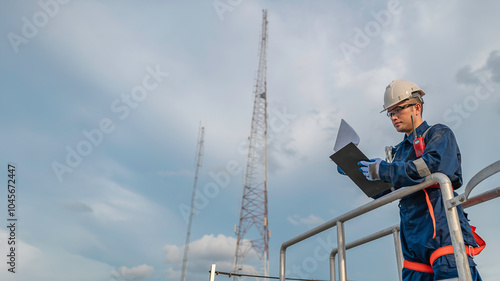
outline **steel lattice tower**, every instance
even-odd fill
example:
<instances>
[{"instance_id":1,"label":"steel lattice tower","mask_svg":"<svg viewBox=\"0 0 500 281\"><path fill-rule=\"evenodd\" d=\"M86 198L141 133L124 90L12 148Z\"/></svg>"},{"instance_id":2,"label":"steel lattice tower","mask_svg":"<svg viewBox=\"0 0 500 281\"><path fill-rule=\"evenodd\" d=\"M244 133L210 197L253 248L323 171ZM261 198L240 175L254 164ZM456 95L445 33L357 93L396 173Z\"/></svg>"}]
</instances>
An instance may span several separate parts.
<instances>
[{"instance_id":1,"label":"steel lattice tower","mask_svg":"<svg viewBox=\"0 0 500 281\"><path fill-rule=\"evenodd\" d=\"M266 59L267 37L267 10L263 10L263 16L260 48L259 63L254 92L254 104L249 141L249 146L246 173L244 184L240 215L239 226L236 228L237 238L233 272L236 273L242 270L243 260L248 253L253 249L263 262L262 269L260 266L255 269L267 276L269 275L269 240L268 217L267 178L267 103L266 80Z\"/></svg>"},{"instance_id":2,"label":"steel lattice tower","mask_svg":"<svg viewBox=\"0 0 500 281\"><path fill-rule=\"evenodd\" d=\"M199 172L202 166L202 162L204 150L204 127L200 125L196 154L195 162L196 164L194 182L191 203L189 218L186 239L184 254L182 270L181 277L180 281L185 281L187 268L188 256L189 245L190 241L191 229L193 218L195 212L196 192L198 177Z\"/></svg>"}]
</instances>

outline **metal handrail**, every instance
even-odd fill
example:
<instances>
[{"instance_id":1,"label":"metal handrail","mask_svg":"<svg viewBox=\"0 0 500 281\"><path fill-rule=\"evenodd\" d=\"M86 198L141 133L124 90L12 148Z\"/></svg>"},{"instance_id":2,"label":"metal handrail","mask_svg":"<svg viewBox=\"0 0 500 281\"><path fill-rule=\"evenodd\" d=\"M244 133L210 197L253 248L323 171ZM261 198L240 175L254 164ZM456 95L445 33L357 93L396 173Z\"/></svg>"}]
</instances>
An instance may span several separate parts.
<instances>
[{"instance_id":1,"label":"metal handrail","mask_svg":"<svg viewBox=\"0 0 500 281\"><path fill-rule=\"evenodd\" d=\"M279 270L280 281L285 281L286 249L291 246L337 225L337 238L339 261L338 265L339 269L339 281L347 281L346 270L346 255L345 253L346 247L344 239L345 235L343 226L344 222L371 211L396 200L404 197L424 188L434 184L439 184L444 202L453 199L453 189L450 181L448 177L441 173L434 173L425 178L423 182L414 186L404 187L379 198L349 212L335 218L298 236L283 243L280 249L280 272ZM456 260L457 268L460 280L467 281L472 280L467 257L463 238L456 208L446 209L446 213Z\"/></svg>"},{"instance_id":2,"label":"metal handrail","mask_svg":"<svg viewBox=\"0 0 500 281\"><path fill-rule=\"evenodd\" d=\"M491 164L480 171L475 175L471 179L468 183L465 189L464 193L459 195L445 203L445 206L448 208L454 207L458 205L463 204L468 201L468 198L472 190L480 183L484 180L493 175L500 172L500 160Z\"/></svg>"},{"instance_id":3,"label":"metal handrail","mask_svg":"<svg viewBox=\"0 0 500 281\"><path fill-rule=\"evenodd\" d=\"M402 255L402 251L400 245L399 234L400 228L399 224L387 228L372 234L349 243L345 245L345 249L347 250L367 243L378 239L386 236L393 233L395 243L397 260L398 264L398 270L402 269L402 264L403 260ZM335 257L338 251L338 248L334 248L330 254L330 281L335 281Z\"/></svg>"},{"instance_id":4,"label":"metal handrail","mask_svg":"<svg viewBox=\"0 0 500 281\"><path fill-rule=\"evenodd\" d=\"M472 190L482 181L496 173L500 172L500 160L499 160L486 167L479 172L471 178L471 179L468 183L465 190L465 194L467 198Z\"/></svg>"},{"instance_id":5,"label":"metal handrail","mask_svg":"<svg viewBox=\"0 0 500 281\"><path fill-rule=\"evenodd\" d=\"M493 189L482 193L474 197L470 198L464 203L462 205L463 208L466 208L474 206L478 204L483 203L490 200L495 198L500 197L500 187L497 187Z\"/></svg>"},{"instance_id":6,"label":"metal handrail","mask_svg":"<svg viewBox=\"0 0 500 281\"><path fill-rule=\"evenodd\" d=\"M394 239L395 247L398 271L399 276L399 280L402 280L402 274L403 260L401 247L399 233L399 224L393 226L346 244L346 250L356 247L386 236L393 233ZM465 209L488 201L495 198L500 197L500 186L493 189L482 193L469 199L461 206ZM338 248L333 248L330 254L330 281L335 281L335 257L338 251Z\"/></svg>"}]
</instances>

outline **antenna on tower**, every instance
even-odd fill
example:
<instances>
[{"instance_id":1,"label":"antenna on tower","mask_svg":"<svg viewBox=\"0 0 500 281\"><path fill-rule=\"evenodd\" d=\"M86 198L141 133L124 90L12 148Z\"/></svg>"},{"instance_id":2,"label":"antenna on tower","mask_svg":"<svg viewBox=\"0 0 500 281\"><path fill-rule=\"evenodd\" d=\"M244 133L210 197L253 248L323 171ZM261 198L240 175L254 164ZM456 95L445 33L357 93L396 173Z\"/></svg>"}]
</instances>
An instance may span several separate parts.
<instances>
[{"instance_id":1,"label":"antenna on tower","mask_svg":"<svg viewBox=\"0 0 500 281\"><path fill-rule=\"evenodd\" d=\"M186 281L186 276L187 266L189 245L190 241L191 229L193 218L196 211L195 205L196 199L196 190L198 178L199 171L201 168L204 149L204 127L202 127L200 122L198 137L198 141L196 151L195 163L196 163L193 189L191 203L190 212L187 231L183 262L181 278L180 281Z\"/></svg>"},{"instance_id":2,"label":"antenna on tower","mask_svg":"<svg viewBox=\"0 0 500 281\"><path fill-rule=\"evenodd\" d=\"M259 63L254 92L254 104L249 141L249 147L246 174L244 182L243 194L240 214L239 225L235 230L237 237L237 242L235 254L233 272L237 273L243 269L243 260L248 253L253 249L257 255L263 262L261 268L256 268L256 271L261 271L265 276L269 276L269 240L268 217L267 182L267 101L266 78L266 60L267 38L267 10L263 10L263 16L260 48Z\"/></svg>"}]
</instances>

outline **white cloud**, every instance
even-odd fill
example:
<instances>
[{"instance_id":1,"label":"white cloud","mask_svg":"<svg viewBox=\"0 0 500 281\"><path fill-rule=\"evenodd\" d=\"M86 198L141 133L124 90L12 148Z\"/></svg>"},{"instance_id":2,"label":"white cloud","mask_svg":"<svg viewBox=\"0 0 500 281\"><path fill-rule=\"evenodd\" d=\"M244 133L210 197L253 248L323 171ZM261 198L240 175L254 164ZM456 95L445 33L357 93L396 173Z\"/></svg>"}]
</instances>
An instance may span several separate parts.
<instances>
[{"instance_id":1,"label":"white cloud","mask_svg":"<svg viewBox=\"0 0 500 281\"><path fill-rule=\"evenodd\" d=\"M166 253L165 260L168 263L176 263L183 258L183 247L181 250L181 247L174 245L165 245L162 250Z\"/></svg>"},{"instance_id":2,"label":"white cloud","mask_svg":"<svg viewBox=\"0 0 500 281\"><path fill-rule=\"evenodd\" d=\"M222 234L216 236L212 235L204 235L201 239L191 242L189 248L189 256L195 259L205 259L222 260L234 257L236 243L236 239L233 237L228 237ZM177 262L183 258L184 246L180 247L175 245L165 245L162 251L166 252L166 262L171 263Z\"/></svg>"},{"instance_id":3,"label":"white cloud","mask_svg":"<svg viewBox=\"0 0 500 281\"><path fill-rule=\"evenodd\" d=\"M157 204L145 196L118 183L105 177L86 177L88 171L82 171L81 176L86 179L78 179L79 183L84 186L92 186L93 193L88 190L79 192L80 194L78 203L81 207L85 206L87 210L91 209L94 216L99 220L105 222L143 222L145 218L150 218L158 216L163 212L163 216L167 215L167 219L172 220L174 216L169 210Z\"/></svg>"},{"instance_id":4,"label":"white cloud","mask_svg":"<svg viewBox=\"0 0 500 281\"><path fill-rule=\"evenodd\" d=\"M236 243L236 239L233 237L228 237L222 234L216 236L212 235L205 235L199 240L195 241L191 243L192 252L195 257L206 259L227 259L234 256L234 252Z\"/></svg>"},{"instance_id":5,"label":"white cloud","mask_svg":"<svg viewBox=\"0 0 500 281\"><path fill-rule=\"evenodd\" d=\"M50 281L62 281L71 280L79 281L108 280L112 267L105 263L84 257L80 255L70 253L64 250L52 248L40 248L29 244L18 238L16 239L16 273L14 274L8 271L9 265L5 262L0 263L0 280L7 280L18 281L25 280ZM0 230L0 253L8 253L9 247L5 242L8 236L7 232Z\"/></svg>"},{"instance_id":6,"label":"white cloud","mask_svg":"<svg viewBox=\"0 0 500 281\"><path fill-rule=\"evenodd\" d=\"M191 242L189 246L188 257L188 274L205 274L209 269L211 264L217 264L217 269L223 271L231 272L233 269L233 263L236 247L236 238L226 236L222 234L216 235L211 234L209 235L204 235L201 239ZM165 260L170 266L167 272L170 278L174 279L180 277L184 252L184 245L180 246L174 245L165 245L162 250L166 253ZM247 254L244 260L244 271L249 272L255 272L255 268L251 264L258 260L257 256L253 250Z\"/></svg>"},{"instance_id":7,"label":"white cloud","mask_svg":"<svg viewBox=\"0 0 500 281\"><path fill-rule=\"evenodd\" d=\"M310 228L317 226L325 222L325 220L319 217L312 214L311 213L308 217L302 218L298 215L290 216L286 219L294 225L304 225Z\"/></svg>"},{"instance_id":8,"label":"white cloud","mask_svg":"<svg viewBox=\"0 0 500 281\"><path fill-rule=\"evenodd\" d=\"M155 269L151 266L149 266L144 264L136 267L130 268L123 266L121 267L117 270L112 272L112 280L121 281L140 281L145 279L149 277L153 271Z\"/></svg>"}]
</instances>

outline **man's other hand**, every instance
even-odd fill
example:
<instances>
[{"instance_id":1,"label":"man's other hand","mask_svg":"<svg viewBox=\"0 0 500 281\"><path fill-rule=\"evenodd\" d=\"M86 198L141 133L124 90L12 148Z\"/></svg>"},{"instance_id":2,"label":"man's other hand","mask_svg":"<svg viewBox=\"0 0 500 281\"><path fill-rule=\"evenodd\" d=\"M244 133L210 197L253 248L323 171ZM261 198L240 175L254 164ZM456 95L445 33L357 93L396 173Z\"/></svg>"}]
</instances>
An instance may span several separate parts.
<instances>
[{"instance_id":1,"label":"man's other hand","mask_svg":"<svg viewBox=\"0 0 500 281\"><path fill-rule=\"evenodd\" d=\"M337 170L339 174L344 175L346 175L346 173L338 166L337 165Z\"/></svg>"}]
</instances>

